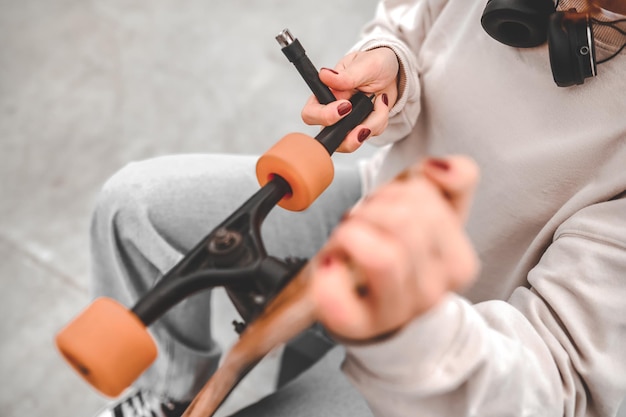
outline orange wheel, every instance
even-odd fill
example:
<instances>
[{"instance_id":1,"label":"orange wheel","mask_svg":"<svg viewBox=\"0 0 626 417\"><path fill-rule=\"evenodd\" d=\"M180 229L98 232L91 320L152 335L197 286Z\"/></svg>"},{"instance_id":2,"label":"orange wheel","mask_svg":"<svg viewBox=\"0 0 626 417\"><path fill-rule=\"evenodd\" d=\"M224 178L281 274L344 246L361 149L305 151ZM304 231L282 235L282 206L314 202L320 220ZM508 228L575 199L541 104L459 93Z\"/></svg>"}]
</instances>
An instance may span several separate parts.
<instances>
[{"instance_id":1,"label":"orange wheel","mask_svg":"<svg viewBox=\"0 0 626 417\"><path fill-rule=\"evenodd\" d=\"M258 182L263 186L271 180L274 175L278 175L288 182L292 190L292 194L282 199L277 205L292 211L301 211L310 206L313 202L328 186L332 181L334 174L334 169L331 157L323 145L313 137L300 133L291 133L281 139L258 160L256 170Z\"/></svg>"},{"instance_id":2,"label":"orange wheel","mask_svg":"<svg viewBox=\"0 0 626 417\"><path fill-rule=\"evenodd\" d=\"M62 355L77 372L95 388L102 393L111 397L118 396L149 367L156 357L157 353L156 345L144 325L135 314L116 301L108 298L98 298L85 310L56 335L56 344Z\"/></svg>"}]
</instances>

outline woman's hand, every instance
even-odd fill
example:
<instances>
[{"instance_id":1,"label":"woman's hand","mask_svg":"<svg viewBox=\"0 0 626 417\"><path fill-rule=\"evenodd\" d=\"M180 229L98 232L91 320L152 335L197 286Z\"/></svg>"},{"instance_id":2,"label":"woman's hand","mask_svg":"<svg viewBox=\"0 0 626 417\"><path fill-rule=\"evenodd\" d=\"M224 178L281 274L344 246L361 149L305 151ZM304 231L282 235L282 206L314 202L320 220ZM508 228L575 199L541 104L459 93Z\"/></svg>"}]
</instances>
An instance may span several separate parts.
<instances>
[{"instance_id":1,"label":"woman's hand","mask_svg":"<svg viewBox=\"0 0 626 417\"><path fill-rule=\"evenodd\" d=\"M447 293L469 285L476 277L479 264L472 246L464 232L464 224L478 176L478 170L474 162L464 157L457 156L444 159L431 159L410 169L372 194L348 213L314 261L316 265L311 282L311 288L319 319L330 332L342 339L355 340L368 340L396 331L437 304Z\"/></svg>"},{"instance_id":2,"label":"woman's hand","mask_svg":"<svg viewBox=\"0 0 626 417\"><path fill-rule=\"evenodd\" d=\"M399 66L395 53L389 48L382 47L363 52L356 52L349 54L342 59L334 69L323 68L319 74L321 81L331 88L337 100L326 105L320 104L314 96L310 97L301 113L303 121L307 124L328 126L334 124L351 111L351 103L347 100L358 91L368 94L375 94L374 110L363 123L351 131L337 150L341 152L353 152L369 137L379 135L387 126L389 111L398 98L397 81Z\"/></svg>"}]
</instances>

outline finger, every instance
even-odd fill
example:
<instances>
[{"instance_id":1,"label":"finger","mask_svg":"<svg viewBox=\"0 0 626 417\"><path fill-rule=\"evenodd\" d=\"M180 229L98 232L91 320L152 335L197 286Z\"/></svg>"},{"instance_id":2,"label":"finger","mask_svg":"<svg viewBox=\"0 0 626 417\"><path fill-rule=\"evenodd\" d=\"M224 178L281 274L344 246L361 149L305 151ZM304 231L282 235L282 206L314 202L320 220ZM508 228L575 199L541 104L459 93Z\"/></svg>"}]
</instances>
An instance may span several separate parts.
<instances>
[{"instance_id":1,"label":"finger","mask_svg":"<svg viewBox=\"0 0 626 417\"><path fill-rule=\"evenodd\" d=\"M460 289L473 282L477 274L479 262L472 246L464 231L456 213L447 200L445 200L437 186L423 176L414 175L402 180L395 181L382 188L351 211L348 216L349 221L357 220L386 231L395 238L397 243L408 251L413 268L412 273L414 280L406 285L407 293L413 292L416 300L414 313L419 314L436 304L447 291ZM371 256L379 256L375 253Z\"/></svg>"},{"instance_id":2,"label":"finger","mask_svg":"<svg viewBox=\"0 0 626 417\"><path fill-rule=\"evenodd\" d=\"M351 211L350 217L357 217L368 223L374 224L404 239L407 245L411 245L411 240L418 238L425 233L424 227L443 222L451 222L459 226L458 216L442 194L438 186L424 176L418 174L400 177L377 189Z\"/></svg>"},{"instance_id":3,"label":"finger","mask_svg":"<svg viewBox=\"0 0 626 417\"><path fill-rule=\"evenodd\" d=\"M438 184L430 180L417 169L412 169L406 174L374 192L370 198L351 212L352 217L358 216L371 223L377 223L382 227L391 231L415 254L416 265L427 268L431 265L442 265L443 269L438 272L421 271L422 276L442 276L447 284L445 290L454 290L472 281L478 272L479 262L473 247L463 228L457 211L450 202L450 195L446 194L446 199L442 198ZM410 221L421 216L432 220L427 223L414 225ZM417 206L408 204L409 200L419 202ZM435 171L444 167L434 166ZM442 161L437 161L436 165L442 165ZM420 233L413 233L419 227ZM429 236L427 240L420 239Z\"/></svg>"},{"instance_id":4,"label":"finger","mask_svg":"<svg viewBox=\"0 0 626 417\"><path fill-rule=\"evenodd\" d=\"M363 124L369 127L371 131L371 136L377 136L383 133L388 124L390 108L390 97L392 93L383 92L377 96L374 101L374 107L373 111L366 119Z\"/></svg>"},{"instance_id":5,"label":"finger","mask_svg":"<svg viewBox=\"0 0 626 417\"><path fill-rule=\"evenodd\" d=\"M468 237L464 231L451 222L439 224L433 242L433 253L440 257L439 262L443 267L443 273L446 278L446 289L452 291L458 291L466 287L474 281L479 271L480 265L477 255Z\"/></svg>"},{"instance_id":6,"label":"finger","mask_svg":"<svg viewBox=\"0 0 626 417\"><path fill-rule=\"evenodd\" d=\"M351 95L363 84L359 81L364 77L358 73L362 71L355 72L354 67L350 66L340 68L341 72L337 70L328 68L322 68L319 73L320 80L337 93L347 93Z\"/></svg>"},{"instance_id":7,"label":"finger","mask_svg":"<svg viewBox=\"0 0 626 417\"><path fill-rule=\"evenodd\" d=\"M308 125L319 125L328 126L333 125L352 111L352 105L350 101L345 99L337 100L326 105L320 104L314 96L310 96L301 113L302 120Z\"/></svg>"},{"instance_id":8,"label":"finger","mask_svg":"<svg viewBox=\"0 0 626 417\"><path fill-rule=\"evenodd\" d=\"M382 90L395 81L398 69L398 62L395 54L390 48L376 48L372 50L364 52L354 52L349 54L342 59L334 69L324 68L320 73L320 79L327 85L335 90L344 92L347 91L354 93L357 89L364 92L377 92Z\"/></svg>"},{"instance_id":9,"label":"finger","mask_svg":"<svg viewBox=\"0 0 626 417\"><path fill-rule=\"evenodd\" d=\"M343 303L343 307L328 307L339 318L324 315L325 323L329 329L345 338L360 339L373 337L394 330L403 324L410 315L414 301L405 297L406 279L411 276L406 269L406 262L402 262L408 255L406 249L398 244L393 238L383 231L352 219L348 219L335 231L324 248L321 254L330 254L341 259L343 264L349 266L349 281L345 281L345 286L340 289L332 286L327 287L327 291L334 293L327 296L327 302ZM338 313L337 308L346 308ZM321 293L316 294L321 297Z\"/></svg>"},{"instance_id":10,"label":"finger","mask_svg":"<svg viewBox=\"0 0 626 417\"><path fill-rule=\"evenodd\" d=\"M346 153L350 153L356 151L365 141L371 137L371 130L367 125L362 124L357 126L351 131L348 134L342 142L337 149L337 152Z\"/></svg>"},{"instance_id":11,"label":"finger","mask_svg":"<svg viewBox=\"0 0 626 417\"><path fill-rule=\"evenodd\" d=\"M315 305L317 318L331 333L346 338L357 338L361 335L369 332L369 319L370 315L367 311L367 307L359 297L352 271L346 262L339 261L338 256L326 254L315 269L311 283L311 292Z\"/></svg>"},{"instance_id":12,"label":"finger","mask_svg":"<svg viewBox=\"0 0 626 417\"><path fill-rule=\"evenodd\" d=\"M479 169L476 163L470 158L463 156L451 156L443 159L435 158L430 158L425 160L421 165L421 172L438 186L439 186L448 198L451 204L463 221L466 221L471 206L471 202L479 179Z\"/></svg>"},{"instance_id":13,"label":"finger","mask_svg":"<svg viewBox=\"0 0 626 417\"><path fill-rule=\"evenodd\" d=\"M389 110L389 96L392 94L382 93L375 98L373 111L363 122L363 123L352 130L346 137L337 150L339 152L348 153L356 151L365 141L374 136L380 135L386 128L388 124Z\"/></svg>"}]
</instances>

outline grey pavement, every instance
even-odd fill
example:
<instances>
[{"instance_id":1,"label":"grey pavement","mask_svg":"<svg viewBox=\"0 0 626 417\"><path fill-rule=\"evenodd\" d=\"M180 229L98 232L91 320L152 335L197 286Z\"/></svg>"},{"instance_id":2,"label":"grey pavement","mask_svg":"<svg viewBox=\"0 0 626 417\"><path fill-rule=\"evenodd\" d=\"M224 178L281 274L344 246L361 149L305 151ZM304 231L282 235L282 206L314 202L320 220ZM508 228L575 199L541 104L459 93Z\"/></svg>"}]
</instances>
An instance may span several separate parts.
<instances>
[{"instance_id":1,"label":"grey pavement","mask_svg":"<svg viewBox=\"0 0 626 417\"><path fill-rule=\"evenodd\" d=\"M300 39L316 66L333 66L356 39L363 24L373 15L375 0L252 0L248 1L152 0L0 0L0 281L3 287L0 296L0 414L4 417L39 416L90 416L108 401L89 388L62 361L53 346L54 334L89 302L88 224L96 195L106 178L130 161L175 153L231 152L260 154L289 131L315 132L302 124L298 113L310 93L273 39L286 26ZM248 376L219 414L223 415L262 396L272 388L278 352L273 354ZM236 339L229 320L237 315L222 292L217 293L214 329L226 346Z\"/></svg>"}]
</instances>

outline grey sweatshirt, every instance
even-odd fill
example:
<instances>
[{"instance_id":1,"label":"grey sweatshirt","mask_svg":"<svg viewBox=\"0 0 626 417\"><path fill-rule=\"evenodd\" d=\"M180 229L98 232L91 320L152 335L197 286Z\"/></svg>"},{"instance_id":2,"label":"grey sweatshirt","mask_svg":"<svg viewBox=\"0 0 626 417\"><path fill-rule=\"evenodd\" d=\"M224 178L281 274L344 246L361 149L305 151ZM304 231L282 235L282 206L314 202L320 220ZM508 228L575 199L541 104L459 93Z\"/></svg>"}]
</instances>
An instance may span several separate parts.
<instances>
[{"instance_id":1,"label":"grey sweatshirt","mask_svg":"<svg viewBox=\"0 0 626 417\"><path fill-rule=\"evenodd\" d=\"M598 67L598 76L577 87L558 88L552 80L547 45L529 49L517 49L498 43L485 33L479 23L485 1L451 0L383 1L356 50L387 46L395 50L402 65L401 97L392 110L389 127L382 136L369 140L384 148L362 167L366 191L384 182L425 155L468 154L481 165L481 179L467 227L483 266L477 283L463 294L452 294L426 315L419 317L389 340L364 346L349 346L343 370L362 392L377 416L613 416L626 393L626 52ZM598 49L617 50L615 38L601 36L596 43Z\"/></svg>"}]
</instances>

